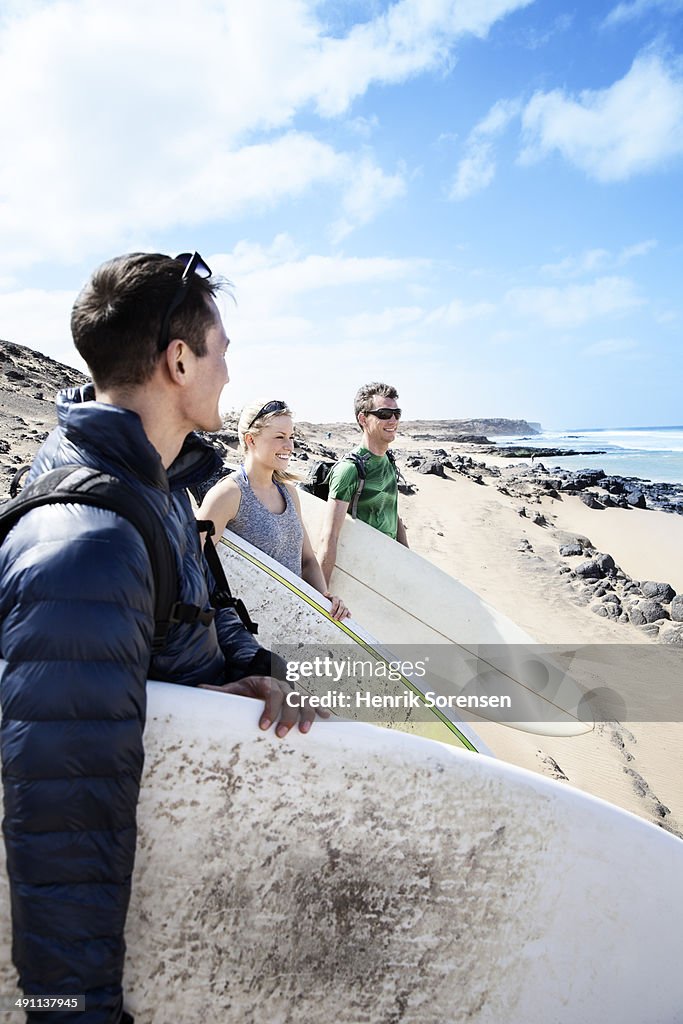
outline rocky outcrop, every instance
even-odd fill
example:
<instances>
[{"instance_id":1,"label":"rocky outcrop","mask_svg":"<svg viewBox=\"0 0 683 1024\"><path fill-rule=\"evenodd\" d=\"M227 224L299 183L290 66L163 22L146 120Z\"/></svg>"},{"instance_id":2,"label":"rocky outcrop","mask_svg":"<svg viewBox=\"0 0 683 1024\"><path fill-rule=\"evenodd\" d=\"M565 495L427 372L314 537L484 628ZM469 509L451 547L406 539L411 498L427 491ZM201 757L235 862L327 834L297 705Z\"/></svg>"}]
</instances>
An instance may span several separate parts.
<instances>
[{"instance_id":1,"label":"rocky outcrop","mask_svg":"<svg viewBox=\"0 0 683 1024\"><path fill-rule=\"evenodd\" d=\"M517 420L502 418L477 418L471 419L402 421L401 431L416 439L428 439L437 436L443 440L457 440L458 436L466 436L469 441L473 435L485 436L509 436L534 435L542 432L525 420Z\"/></svg>"}]
</instances>

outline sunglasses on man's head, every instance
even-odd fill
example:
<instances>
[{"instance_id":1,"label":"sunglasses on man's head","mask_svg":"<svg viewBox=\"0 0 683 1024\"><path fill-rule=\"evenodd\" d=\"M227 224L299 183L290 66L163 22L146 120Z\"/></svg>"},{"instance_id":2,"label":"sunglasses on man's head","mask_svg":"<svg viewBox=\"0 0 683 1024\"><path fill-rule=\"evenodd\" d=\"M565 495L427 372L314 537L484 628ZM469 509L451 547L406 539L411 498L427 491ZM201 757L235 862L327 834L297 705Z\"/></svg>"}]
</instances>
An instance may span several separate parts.
<instances>
[{"instance_id":1,"label":"sunglasses on man's head","mask_svg":"<svg viewBox=\"0 0 683 1024\"><path fill-rule=\"evenodd\" d=\"M170 328L171 318L186 298L188 286L194 273L201 278L210 277L212 272L208 265L196 251L192 253L183 253L175 257L175 261L181 262L185 264L180 283L166 311L161 328L158 343L158 352L166 351L170 343Z\"/></svg>"},{"instance_id":2,"label":"sunglasses on man's head","mask_svg":"<svg viewBox=\"0 0 683 1024\"><path fill-rule=\"evenodd\" d=\"M288 408L285 402L278 400L273 400L264 405L250 422L246 430L249 430L258 419L270 413L281 412Z\"/></svg>"},{"instance_id":3,"label":"sunglasses on man's head","mask_svg":"<svg viewBox=\"0 0 683 1024\"><path fill-rule=\"evenodd\" d=\"M388 420L394 417L398 420L400 420L402 412L401 408L395 408L384 407L374 410L370 410L365 414L375 416L381 420Z\"/></svg>"}]
</instances>

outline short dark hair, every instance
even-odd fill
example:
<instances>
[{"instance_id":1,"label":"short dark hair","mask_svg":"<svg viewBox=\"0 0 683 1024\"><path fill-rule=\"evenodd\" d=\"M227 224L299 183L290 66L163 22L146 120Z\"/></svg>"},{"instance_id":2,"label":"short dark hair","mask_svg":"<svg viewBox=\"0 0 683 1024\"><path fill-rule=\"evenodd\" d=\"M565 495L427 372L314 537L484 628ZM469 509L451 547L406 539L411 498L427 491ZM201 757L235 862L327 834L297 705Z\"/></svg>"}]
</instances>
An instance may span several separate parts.
<instances>
[{"instance_id":1,"label":"short dark hair","mask_svg":"<svg viewBox=\"0 0 683 1024\"><path fill-rule=\"evenodd\" d=\"M354 401L354 411L356 423L360 426L358 417L362 413L367 415L372 407L372 399L376 394L390 399L397 400L399 396L397 390L393 386L379 382L373 382L368 384L361 386L356 393Z\"/></svg>"},{"instance_id":2,"label":"short dark hair","mask_svg":"<svg viewBox=\"0 0 683 1024\"><path fill-rule=\"evenodd\" d=\"M160 357L158 341L164 316L178 288L185 268L182 262L162 254L132 253L109 260L96 270L75 301L71 317L71 330L75 346L90 370L95 385L102 388L140 385L150 378ZM215 319L216 313L209 300L224 286L221 278L192 275L183 301L171 318L170 337L182 337L197 356L206 355L205 333Z\"/></svg>"}]
</instances>

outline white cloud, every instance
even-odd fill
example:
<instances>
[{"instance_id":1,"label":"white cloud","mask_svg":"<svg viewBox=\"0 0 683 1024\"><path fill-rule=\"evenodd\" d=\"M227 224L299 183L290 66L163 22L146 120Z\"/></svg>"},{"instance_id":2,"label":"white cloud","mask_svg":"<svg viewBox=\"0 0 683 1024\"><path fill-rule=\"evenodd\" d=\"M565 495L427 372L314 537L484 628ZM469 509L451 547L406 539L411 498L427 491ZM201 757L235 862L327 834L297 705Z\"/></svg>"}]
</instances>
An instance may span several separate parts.
<instances>
[{"instance_id":1,"label":"white cloud","mask_svg":"<svg viewBox=\"0 0 683 1024\"><path fill-rule=\"evenodd\" d=\"M364 312L345 318L342 322L342 329L348 336L372 339L375 335L393 333L424 318L424 310L420 307L394 307L385 309L379 312Z\"/></svg>"},{"instance_id":2,"label":"white cloud","mask_svg":"<svg viewBox=\"0 0 683 1024\"><path fill-rule=\"evenodd\" d=\"M353 98L364 93L372 82L390 83L403 80L419 72L440 66L449 59L451 48L456 40L466 35L484 38L493 24L508 13L528 6L532 0L407 0L401 0L388 6L387 11L364 24L355 26L344 39L325 39L322 44L319 65L309 70L310 79L316 91L318 107L323 114L331 115L343 113Z\"/></svg>"},{"instance_id":3,"label":"white cloud","mask_svg":"<svg viewBox=\"0 0 683 1024\"><path fill-rule=\"evenodd\" d=\"M606 357L617 355L633 357L638 346L637 342L632 339L626 338L611 338L602 340L590 345L583 349L583 354L592 357Z\"/></svg>"},{"instance_id":4,"label":"white cloud","mask_svg":"<svg viewBox=\"0 0 683 1024\"><path fill-rule=\"evenodd\" d=\"M683 155L683 80L679 66L652 54L638 56L626 75L607 89L585 90L576 99L558 89L548 93L535 93L523 112L525 147L521 158L524 163L540 159L556 151L591 177L604 183L625 180L636 174L654 170Z\"/></svg>"},{"instance_id":5,"label":"white cloud","mask_svg":"<svg viewBox=\"0 0 683 1024\"><path fill-rule=\"evenodd\" d=\"M42 260L68 262L177 225L197 225L268 208L322 185L341 195L341 218L333 229L338 238L366 221L404 191L403 171L383 171L369 152L340 151L309 132L298 131L293 121L300 114L339 115L374 82L393 83L449 62L454 44L465 34L484 36L495 21L531 0L429 0L400 0L364 24L355 25L340 39L327 34L314 0L197 0L191 6L178 0L122 0L111 6L96 0L63 0L55 4L31 3L11 5L0 22L0 136L5 156L0 167L0 257L15 269Z\"/></svg>"},{"instance_id":6,"label":"white cloud","mask_svg":"<svg viewBox=\"0 0 683 1024\"><path fill-rule=\"evenodd\" d=\"M426 319L427 324L441 324L448 327L459 326L469 321L479 319L490 315L495 309L493 304L484 302L471 304L470 305L456 298L449 303L433 310Z\"/></svg>"},{"instance_id":7,"label":"white cloud","mask_svg":"<svg viewBox=\"0 0 683 1024\"><path fill-rule=\"evenodd\" d=\"M603 24L607 26L618 25L642 17L650 11L665 14L674 14L683 9L683 0L629 0L629 2L622 2L610 11Z\"/></svg>"},{"instance_id":8,"label":"white cloud","mask_svg":"<svg viewBox=\"0 0 683 1024\"><path fill-rule=\"evenodd\" d=\"M449 193L449 198L456 200L463 200L485 189L493 180L496 170L492 144L487 140L471 140L468 145L466 154L459 163L456 174Z\"/></svg>"},{"instance_id":9,"label":"white cloud","mask_svg":"<svg viewBox=\"0 0 683 1024\"><path fill-rule=\"evenodd\" d=\"M617 317L644 304L644 299L639 296L632 282L628 279L616 276L602 277L590 284L561 287L538 287L509 289L505 297L506 304L516 314L539 322L548 327L558 329L569 329L579 327L593 320L603 317Z\"/></svg>"},{"instance_id":10,"label":"white cloud","mask_svg":"<svg viewBox=\"0 0 683 1024\"><path fill-rule=\"evenodd\" d=\"M297 258L295 246L288 252L288 236L278 236L272 246L264 248L252 244L238 243L233 253L212 255L209 263L217 272L223 273L235 283L238 304L242 305L247 295L262 304L270 302L279 303L288 298L329 288L333 289L407 280L428 268L429 261L370 257L327 256L311 254Z\"/></svg>"},{"instance_id":11,"label":"white cloud","mask_svg":"<svg viewBox=\"0 0 683 1024\"><path fill-rule=\"evenodd\" d=\"M616 254L601 248L587 250L577 256L569 256L557 263L541 266L541 272L556 278L573 278L596 273L602 273L617 268L623 267L635 258L645 256L655 248L657 244L656 240L650 239L625 247Z\"/></svg>"},{"instance_id":12,"label":"white cloud","mask_svg":"<svg viewBox=\"0 0 683 1024\"><path fill-rule=\"evenodd\" d=\"M401 172L391 176L387 175L367 157L358 163L349 159L347 167L349 182L344 194L342 204L344 215L332 225L331 233L333 242L339 242L356 227L368 223L379 211L405 192L405 181Z\"/></svg>"},{"instance_id":13,"label":"white cloud","mask_svg":"<svg viewBox=\"0 0 683 1024\"><path fill-rule=\"evenodd\" d=\"M465 154L459 163L448 197L457 200L463 200L487 187L494 178L496 169L494 139L503 133L513 118L520 114L520 103L516 100L502 100L497 102L471 132L465 144Z\"/></svg>"},{"instance_id":14,"label":"white cloud","mask_svg":"<svg viewBox=\"0 0 683 1024\"><path fill-rule=\"evenodd\" d=\"M634 258L645 256L657 246L657 241L653 239L649 239L642 242L633 244L622 249L618 256L618 265L624 265Z\"/></svg>"}]
</instances>

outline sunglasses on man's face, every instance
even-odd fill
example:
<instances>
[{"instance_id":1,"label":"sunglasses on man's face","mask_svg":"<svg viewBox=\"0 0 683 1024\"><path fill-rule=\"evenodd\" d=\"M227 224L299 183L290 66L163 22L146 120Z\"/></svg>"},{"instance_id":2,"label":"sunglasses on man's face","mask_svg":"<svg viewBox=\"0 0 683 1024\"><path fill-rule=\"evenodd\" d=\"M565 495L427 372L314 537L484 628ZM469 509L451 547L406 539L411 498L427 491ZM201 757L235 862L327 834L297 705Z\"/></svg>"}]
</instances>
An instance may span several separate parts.
<instances>
[{"instance_id":1,"label":"sunglasses on man's face","mask_svg":"<svg viewBox=\"0 0 683 1024\"><path fill-rule=\"evenodd\" d=\"M402 411L400 408L395 408L384 407L374 410L370 410L365 414L375 416L381 420L388 420L395 416L397 421L400 420Z\"/></svg>"},{"instance_id":2,"label":"sunglasses on man's face","mask_svg":"<svg viewBox=\"0 0 683 1024\"><path fill-rule=\"evenodd\" d=\"M196 251L192 253L183 253L175 257L175 261L183 262L185 266L179 285L166 311L161 327L158 343L159 352L165 351L170 343L170 327L172 316L184 301L186 297L189 284L193 274L203 278L210 277L212 272L208 265Z\"/></svg>"}]
</instances>

